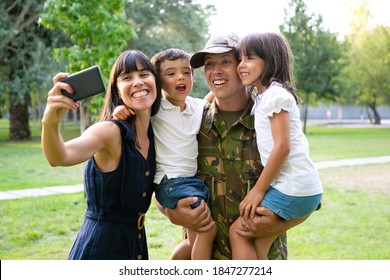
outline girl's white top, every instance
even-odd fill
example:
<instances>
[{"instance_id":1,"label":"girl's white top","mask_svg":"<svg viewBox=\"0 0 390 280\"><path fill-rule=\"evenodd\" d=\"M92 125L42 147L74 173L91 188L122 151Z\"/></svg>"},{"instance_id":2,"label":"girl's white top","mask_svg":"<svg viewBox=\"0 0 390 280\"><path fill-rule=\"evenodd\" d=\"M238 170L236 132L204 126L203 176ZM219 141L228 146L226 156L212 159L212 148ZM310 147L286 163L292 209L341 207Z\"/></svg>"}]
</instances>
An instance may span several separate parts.
<instances>
[{"instance_id":1,"label":"girl's white top","mask_svg":"<svg viewBox=\"0 0 390 280\"><path fill-rule=\"evenodd\" d=\"M309 147L307 139L303 132L300 117L300 112L293 95L283 88L281 84L274 82L262 94L257 96L251 113L255 115L255 126L257 143L261 158L262 163L265 167L270 154L274 145L270 123L270 119L275 113L279 113L283 110L289 112L290 128L290 139L291 147L290 152L283 165L280 172L274 180L271 185L282 193L293 196L306 196L319 194L323 191L318 172L309 156Z\"/></svg>"},{"instance_id":2,"label":"girl's white top","mask_svg":"<svg viewBox=\"0 0 390 280\"><path fill-rule=\"evenodd\" d=\"M207 102L205 100L188 96L185 101L186 107L182 113L179 107L174 105L165 99L161 99L161 104L158 113L152 117L152 123L155 137L156 155L156 161L157 165L156 172L153 182L159 184L164 176L167 175L168 179L182 177L193 177L197 172L197 162L198 150L197 135L200 128L204 107Z\"/></svg>"}]
</instances>

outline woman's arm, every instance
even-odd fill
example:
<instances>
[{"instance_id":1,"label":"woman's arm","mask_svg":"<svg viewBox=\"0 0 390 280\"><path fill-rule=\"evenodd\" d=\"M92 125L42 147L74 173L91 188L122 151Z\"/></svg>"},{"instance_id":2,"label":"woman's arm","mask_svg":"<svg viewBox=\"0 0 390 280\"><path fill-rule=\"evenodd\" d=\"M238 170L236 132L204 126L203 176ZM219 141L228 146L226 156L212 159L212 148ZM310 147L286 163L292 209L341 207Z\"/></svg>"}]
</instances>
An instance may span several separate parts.
<instances>
[{"instance_id":1,"label":"woman's arm","mask_svg":"<svg viewBox=\"0 0 390 280\"><path fill-rule=\"evenodd\" d=\"M60 79L67 75L63 73L59 73L53 78L54 84L53 88L49 92L46 107L42 121L42 133L41 142L44 153L49 163L53 166L71 166L83 162L100 150L103 156L105 152L110 154L115 146L114 143L115 138L118 142L119 137L111 137L114 135L120 136L119 129L116 125L108 122L102 122L93 125L89 128L79 137L65 143L61 134L59 127L59 123L63 116L67 113L69 109L73 109L78 108L78 104L69 98L61 94L61 88L71 92L72 90L68 84L59 82Z\"/></svg>"}]
</instances>

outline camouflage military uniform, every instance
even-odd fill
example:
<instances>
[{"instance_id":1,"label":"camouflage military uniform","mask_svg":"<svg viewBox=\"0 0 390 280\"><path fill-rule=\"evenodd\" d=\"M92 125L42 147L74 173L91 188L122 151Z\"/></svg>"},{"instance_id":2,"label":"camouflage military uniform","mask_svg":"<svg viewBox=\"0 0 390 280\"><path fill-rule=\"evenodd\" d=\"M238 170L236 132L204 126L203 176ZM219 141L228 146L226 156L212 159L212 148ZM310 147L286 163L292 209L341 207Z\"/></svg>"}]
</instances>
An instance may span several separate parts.
<instances>
[{"instance_id":1,"label":"camouflage military uniform","mask_svg":"<svg viewBox=\"0 0 390 280\"><path fill-rule=\"evenodd\" d=\"M199 175L203 177L210 190L210 205L213 218L217 226L217 234L214 244L214 259L231 259L231 252L228 234L228 229L232 223L236 220L239 215L239 205L248 191L256 182L263 167L261 164L256 142L256 135L254 127L254 117L249 115L253 104L252 99L237 122L229 129L215 107L215 102L207 107L204 113L200 131L198 135L198 142L199 148L198 163ZM270 259L287 259L287 247L286 234L278 237L270 249L269 256Z\"/></svg>"}]
</instances>

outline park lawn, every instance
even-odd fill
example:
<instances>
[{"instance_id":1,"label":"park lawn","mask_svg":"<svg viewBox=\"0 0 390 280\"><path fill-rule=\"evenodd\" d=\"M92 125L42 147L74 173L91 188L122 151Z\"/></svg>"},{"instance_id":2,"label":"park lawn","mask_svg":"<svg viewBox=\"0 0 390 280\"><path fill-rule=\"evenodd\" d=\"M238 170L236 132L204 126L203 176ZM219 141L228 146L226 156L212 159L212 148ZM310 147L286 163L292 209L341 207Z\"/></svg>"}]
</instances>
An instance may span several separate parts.
<instances>
[{"instance_id":1,"label":"park lawn","mask_svg":"<svg viewBox=\"0 0 390 280\"><path fill-rule=\"evenodd\" d=\"M387 232L390 228L390 176L388 176L390 169L390 163L385 164L376 164L365 166L354 166L326 169L319 171L324 189L324 194L321 209L312 214L310 218L302 224L292 229L287 233L288 239L289 259L338 260L390 260L389 246L390 242L390 236Z\"/></svg>"},{"instance_id":2,"label":"park lawn","mask_svg":"<svg viewBox=\"0 0 390 280\"><path fill-rule=\"evenodd\" d=\"M11 142L7 141L8 135L8 129L0 128L0 191L53 186L71 185L83 183L83 164L69 167L51 167L46 160L41 147L40 140L40 127L39 123L31 123L32 141L27 141ZM80 133L80 128L70 123L64 123L62 126L65 140L78 136Z\"/></svg>"},{"instance_id":3,"label":"park lawn","mask_svg":"<svg viewBox=\"0 0 390 280\"><path fill-rule=\"evenodd\" d=\"M354 181L353 174L384 174L377 170L390 170L390 164L359 166L320 170L320 174L325 190L322 208L316 212L304 223L290 230L287 234L288 238L289 260L390 260L390 253L388 246L390 242L390 192L373 191L358 175ZM85 208L85 199L82 193L77 194L57 195L46 197L39 197L0 201L0 215L2 219L2 226L0 230L0 259L34 259L41 260L66 259L78 230L81 225ZM171 251L180 242L182 235L181 227L173 225L158 211L153 204L147 213L146 226L149 246L150 260L161 260L168 259ZM337 183L337 177L348 177L349 186L340 187Z\"/></svg>"},{"instance_id":4,"label":"park lawn","mask_svg":"<svg viewBox=\"0 0 390 280\"><path fill-rule=\"evenodd\" d=\"M308 127L306 135L308 139L310 148L310 156L314 162L329 160L378 156L390 155L390 128L344 128L312 127Z\"/></svg>"},{"instance_id":5,"label":"park lawn","mask_svg":"<svg viewBox=\"0 0 390 280\"><path fill-rule=\"evenodd\" d=\"M0 202L0 215L2 218L2 226L0 229L0 259L5 260L61 260L66 259L79 229L84 219L85 205L85 199L83 193L78 193L74 194L56 195L51 196L26 198L13 200L5 200ZM161 214L152 203L150 210L147 213L145 223L148 239L149 250L151 259L168 259L171 251L180 241L182 236L182 229L171 224L166 217Z\"/></svg>"},{"instance_id":6,"label":"park lawn","mask_svg":"<svg viewBox=\"0 0 390 280\"><path fill-rule=\"evenodd\" d=\"M301 260L314 259L334 260L347 259L360 259L365 260L390 259L389 244L390 217L389 176L390 164L348 167L319 170L325 191L322 209L315 213L304 223L288 232L289 259ZM2 219L2 226L0 230L0 259L38 259L42 260L65 259L82 222L85 209L85 199L82 193L0 201L0 215ZM83 166L65 167L49 167L40 147L40 128L38 123L32 127L33 141L8 142L6 129L0 127L0 191L48 186L79 184L83 181ZM339 128L309 127L307 135L310 145L311 158L315 161L357 157L381 156L390 154L390 129L374 128ZM168 259L171 251L182 238L182 229L171 224L152 204L147 216L146 225L151 260ZM66 122L62 128L65 140L79 135L79 128Z\"/></svg>"}]
</instances>

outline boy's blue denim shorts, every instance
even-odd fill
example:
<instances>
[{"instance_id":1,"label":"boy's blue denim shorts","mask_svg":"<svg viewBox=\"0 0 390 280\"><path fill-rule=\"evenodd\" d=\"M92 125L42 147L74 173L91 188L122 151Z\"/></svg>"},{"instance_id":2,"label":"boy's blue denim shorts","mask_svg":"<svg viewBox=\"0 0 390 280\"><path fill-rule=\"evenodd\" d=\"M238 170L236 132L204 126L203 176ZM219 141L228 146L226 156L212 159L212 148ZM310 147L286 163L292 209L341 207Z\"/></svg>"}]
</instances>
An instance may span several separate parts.
<instances>
[{"instance_id":1,"label":"boy's blue denim shorts","mask_svg":"<svg viewBox=\"0 0 390 280\"><path fill-rule=\"evenodd\" d=\"M286 220L290 220L294 218L303 217L315 211L318 207L321 201L322 193L320 194L309 196L300 197L296 196L291 196L284 194L272 187L269 187L263 199L260 204L264 206L282 218Z\"/></svg>"},{"instance_id":2,"label":"boy's blue denim shorts","mask_svg":"<svg viewBox=\"0 0 390 280\"><path fill-rule=\"evenodd\" d=\"M196 208L200 205L202 198L207 204L209 200L209 191L202 178L198 176L190 177L184 177L174 178L168 179L165 175L159 185L155 184L155 195L157 200L163 207L167 208L172 209L176 208L178 200L188 197L198 197L198 201L191 205L192 208Z\"/></svg>"}]
</instances>

